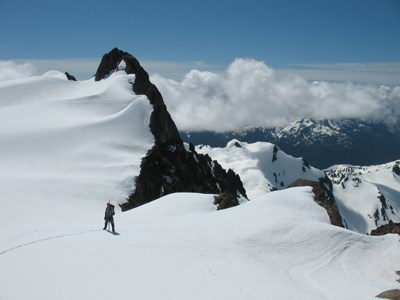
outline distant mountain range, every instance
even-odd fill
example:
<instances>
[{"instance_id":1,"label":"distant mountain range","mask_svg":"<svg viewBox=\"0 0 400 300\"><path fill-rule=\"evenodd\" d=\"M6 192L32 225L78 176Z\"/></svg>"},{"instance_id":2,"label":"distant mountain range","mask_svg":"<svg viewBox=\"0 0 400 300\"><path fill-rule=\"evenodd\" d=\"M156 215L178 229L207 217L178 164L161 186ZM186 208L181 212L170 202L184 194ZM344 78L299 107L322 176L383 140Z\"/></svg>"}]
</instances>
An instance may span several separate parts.
<instances>
[{"instance_id":1,"label":"distant mountain range","mask_svg":"<svg viewBox=\"0 0 400 300\"><path fill-rule=\"evenodd\" d=\"M309 165L301 158L296 158L285 153L272 144L265 142L248 143L232 140L224 148L205 146L197 146L195 151L209 156L220 163L223 168L231 169L240 176L250 200L254 199L266 193L282 190L295 186L299 186L299 179L306 185L314 187L315 200L318 204L318 193L322 194L321 204L332 218L332 207L341 215L335 217L339 224L351 230L364 234L369 234L380 226L387 224L391 221L396 223L400 222L400 160L380 165L365 166L337 165L323 171Z\"/></svg>"},{"instance_id":2,"label":"distant mountain range","mask_svg":"<svg viewBox=\"0 0 400 300\"><path fill-rule=\"evenodd\" d=\"M184 141L198 145L202 144L214 147L224 147L230 140L235 139L250 143L261 141L273 143L285 152L296 157L302 157L313 166L322 169L338 164L368 165L375 164L381 164L400 159L400 126L389 126L383 123L375 123L352 119L328 120L301 119L290 123L286 127L266 128L248 128L244 130L220 133L214 132L179 132Z\"/></svg>"}]
</instances>

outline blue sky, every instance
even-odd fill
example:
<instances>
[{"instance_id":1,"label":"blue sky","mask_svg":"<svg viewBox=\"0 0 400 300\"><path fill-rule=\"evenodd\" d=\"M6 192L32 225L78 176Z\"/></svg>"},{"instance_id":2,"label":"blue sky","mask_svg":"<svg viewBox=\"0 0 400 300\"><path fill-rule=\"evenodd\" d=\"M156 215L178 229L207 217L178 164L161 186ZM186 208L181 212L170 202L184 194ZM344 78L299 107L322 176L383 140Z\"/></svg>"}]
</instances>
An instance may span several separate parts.
<instances>
[{"instance_id":1,"label":"blue sky","mask_svg":"<svg viewBox=\"0 0 400 300\"><path fill-rule=\"evenodd\" d=\"M337 71L338 63L349 72L356 62L358 67L373 63L400 63L400 0L240 0L236 1L214 0L133 1L121 0L108 1L98 0L63 1L51 0L22 1L18 0L0 0L0 23L2 42L0 46L0 60L30 59L51 60L86 58L97 59L116 46L135 55L141 61L164 63L169 62L176 68L185 63L189 69L197 64L205 69L223 69L236 58L243 57L260 60L277 69L300 69L304 71L326 71L333 68ZM184 68L177 73L188 71ZM167 66L164 75L168 72Z\"/></svg>"},{"instance_id":2,"label":"blue sky","mask_svg":"<svg viewBox=\"0 0 400 300\"><path fill-rule=\"evenodd\" d=\"M42 74L49 70L67 71L80 79L88 79L93 76L103 54L117 47L137 57L161 92L168 107L179 128L195 130L213 129L220 130L240 129L249 126L285 126L288 122L301 118L358 118L383 121L394 125L400 118L400 0L208 0L197 1L187 0L112 0L66 0L0 0L0 81Z\"/></svg>"}]
</instances>

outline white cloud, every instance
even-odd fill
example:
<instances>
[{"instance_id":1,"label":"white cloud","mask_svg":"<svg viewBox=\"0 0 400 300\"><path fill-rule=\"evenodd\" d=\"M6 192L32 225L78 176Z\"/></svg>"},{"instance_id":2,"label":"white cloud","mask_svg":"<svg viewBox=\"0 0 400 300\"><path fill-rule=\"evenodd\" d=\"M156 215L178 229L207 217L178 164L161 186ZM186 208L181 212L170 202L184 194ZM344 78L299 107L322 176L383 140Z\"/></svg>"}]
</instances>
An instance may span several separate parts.
<instances>
[{"instance_id":1,"label":"white cloud","mask_svg":"<svg viewBox=\"0 0 400 300\"><path fill-rule=\"evenodd\" d=\"M275 70L263 62L252 59L237 59L224 70L219 66L196 62L178 62L142 61L144 68L152 75L151 79L159 89L179 129L184 130L212 130L223 131L239 129L250 126L284 126L292 120L302 118L313 118L317 119L350 117L375 120L383 120L390 123L398 122L400 115L400 87L378 87L366 84L355 84L350 82L338 83L323 81L310 82L310 78L322 80L338 79L331 72L353 72L354 82L360 82L361 75L370 76L371 82L373 76L392 78L400 78L400 64L354 64L312 65L308 72L316 71L303 76L281 69ZM99 64L99 59L89 58L76 59L0 61L0 81L33 76L52 70L66 71L80 79L87 79L93 76Z\"/></svg>"},{"instance_id":2,"label":"white cloud","mask_svg":"<svg viewBox=\"0 0 400 300\"><path fill-rule=\"evenodd\" d=\"M292 120L300 118L313 118L317 119L334 118L355 118L390 121L396 121L400 115L400 88L378 87L348 83L310 82L295 74L277 75L276 71L268 66L263 62L250 59L236 59L223 73L217 73L193 70L186 74L181 81L170 80L156 74L150 77L162 94L169 110L179 129L184 130L210 130L223 131L239 129L249 126L283 126Z\"/></svg>"},{"instance_id":3,"label":"white cloud","mask_svg":"<svg viewBox=\"0 0 400 300\"><path fill-rule=\"evenodd\" d=\"M0 81L12 80L16 79L25 78L33 76L37 74L36 69L34 65L30 63L21 63L14 61L8 61L0 60Z\"/></svg>"},{"instance_id":4,"label":"white cloud","mask_svg":"<svg viewBox=\"0 0 400 300\"><path fill-rule=\"evenodd\" d=\"M177 61L143 60L139 60L144 69L150 74L159 74L168 78L176 80L180 80L189 72L194 69L201 70L205 71L205 70L209 71L218 72L224 69L224 67L219 65L215 65L209 64L199 61L183 61L179 62Z\"/></svg>"},{"instance_id":5,"label":"white cloud","mask_svg":"<svg viewBox=\"0 0 400 300\"><path fill-rule=\"evenodd\" d=\"M100 58L76 58L54 59L20 59L15 62L18 64L27 64L35 67L36 74L42 74L52 70L56 70L62 72L68 72L79 80L85 80L93 77L100 63ZM212 65L197 61L193 62L160 61L153 60L139 60L144 69L151 74L155 74L156 73L175 80L181 80L189 71L193 69L218 71L223 69L223 67L216 65Z\"/></svg>"}]
</instances>

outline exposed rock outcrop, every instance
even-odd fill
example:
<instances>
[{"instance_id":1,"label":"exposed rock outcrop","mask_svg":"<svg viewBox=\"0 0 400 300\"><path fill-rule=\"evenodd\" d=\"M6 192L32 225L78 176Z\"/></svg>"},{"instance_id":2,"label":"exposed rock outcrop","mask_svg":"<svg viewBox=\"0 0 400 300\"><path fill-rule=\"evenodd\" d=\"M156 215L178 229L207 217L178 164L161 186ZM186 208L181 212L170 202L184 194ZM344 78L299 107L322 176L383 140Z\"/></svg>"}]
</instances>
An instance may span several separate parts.
<instances>
[{"instance_id":1,"label":"exposed rock outcrop","mask_svg":"<svg viewBox=\"0 0 400 300\"><path fill-rule=\"evenodd\" d=\"M400 235L400 223L396 223L390 220L388 224L382 225L375 229L371 231L371 235L375 236L384 235L389 233L398 234Z\"/></svg>"},{"instance_id":2,"label":"exposed rock outcrop","mask_svg":"<svg viewBox=\"0 0 400 300\"><path fill-rule=\"evenodd\" d=\"M215 196L214 195L215 202L214 200L214 205L216 205L218 210L223 209L230 208L239 205L239 203L238 199L231 194L225 192L219 195Z\"/></svg>"},{"instance_id":3,"label":"exposed rock outcrop","mask_svg":"<svg viewBox=\"0 0 400 300\"><path fill-rule=\"evenodd\" d=\"M399 166L400 162L397 162L393 165L392 170L395 175L396 175L400 176L400 168Z\"/></svg>"},{"instance_id":4,"label":"exposed rock outcrop","mask_svg":"<svg viewBox=\"0 0 400 300\"><path fill-rule=\"evenodd\" d=\"M72 75L67 72L63 73L65 74L68 80L73 81L77 81L77 79Z\"/></svg>"},{"instance_id":5,"label":"exposed rock outcrop","mask_svg":"<svg viewBox=\"0 0 400 300\"><path fill-rule=\"evenodd\" d=\"M95 80L98 81L105 78L113 72L117 70L118 66L123 59L125 62L125 72L128 74L135 74L135 81L133 84L133 91L137 94L142 94L147 96L154 109L151 116L150 125L151 130L155 138L157 144L183 144L176 126L167 110L162 97L155 85L150 82L148 73L142 68L138 60L128 53L122 51L115 47L112 51L104 55L95 75Z\"/></svg>"},{"instance_id":6,"label":"exposed rock outcrop","mask_svg":"<svg viewBox=\"0 0 400 300\"><path fill-rule=\"evenodd\" d=\"M378 298L387 299L396 300L400 300L400 290L398 289L392 289L394 290L390 290L383 292L376 296Z\"/></svg>"},{"instance_id":7,"label":"exposed rock outcrop","mask_svg":"<svg viewBox=\"0 0 400 300\"><path fill-rule=\"evenodd\" d=\"M342 217L341 216L332 192L331 191L332 189L330 180L326 178L324 179L320 179L320 181L314 181L302 179L299 179L290 184L289 184L288 188L302 186L308 186L312 187L312 190L315 195L314 199L316 203L326 209L330 219L331 224L341 227L345 227L343 225Z\"/></svg>"},{"instance_id":8,"label":"exposed rock outcrop","mask_svg":"<svg viewBox=\"0 0 400 300\"><path fill-rule=\"evenodd\" d=\"M96 81L102 80L117 70L122 61L124 62L124 69L127 74L135 74L135 81L132 86L134 93L146 95L153 107L149 127L155 139L155 144L141 161L141 171L136 180L136 187L134 192L120 208L127 210L154 200L164 195L176 192L195 192L219 194L226 193L236 197L248 197L239 176L231 170L225 171L216 161L212 161L209 156L196 153L193 147L186 149L180 137L178 130L165 105L162 96L155 85L150 82L148 73L143 69L137 59L127 52L115 48L110 52L104 55L95 76Z\"/></svg>"}]
</instances>

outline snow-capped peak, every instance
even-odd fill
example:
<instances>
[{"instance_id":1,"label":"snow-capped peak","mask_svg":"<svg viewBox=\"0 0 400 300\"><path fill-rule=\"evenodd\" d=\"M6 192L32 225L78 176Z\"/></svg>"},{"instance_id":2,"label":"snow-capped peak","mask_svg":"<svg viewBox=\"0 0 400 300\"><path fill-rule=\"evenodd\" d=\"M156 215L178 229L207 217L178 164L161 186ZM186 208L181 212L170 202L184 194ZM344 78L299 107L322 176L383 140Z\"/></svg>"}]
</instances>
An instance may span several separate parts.
<instances>
[{"instance_id":1,"label":"snow-capped peak","mask_svg":"<svg viewBox=\"0 0 400 300\"><path fill-rule=\"evenodd\" d=\"M291 122L288 126L281 128L275 128L275 136L278 138L282 138L289 135L296 136L300 136L310 141L318 139L322 136L332 136L339 135L340 133L337 126L334 125L332 121L317 121L310 119L302 119Z\"/></svg>"}]
</instances>

